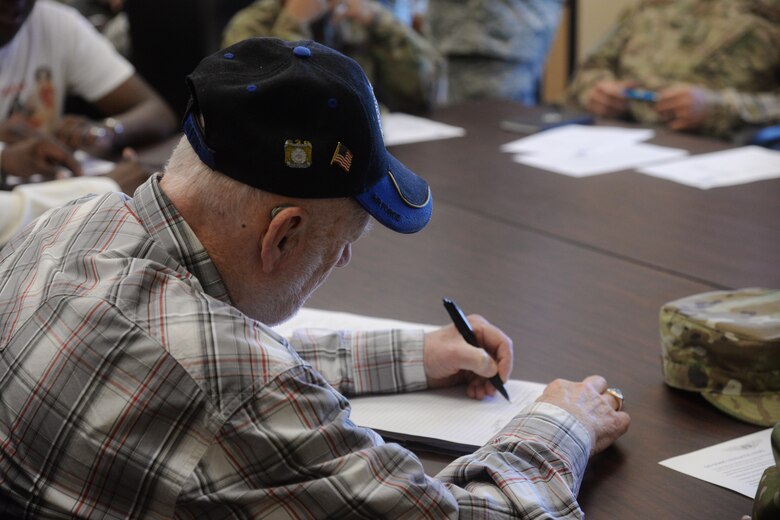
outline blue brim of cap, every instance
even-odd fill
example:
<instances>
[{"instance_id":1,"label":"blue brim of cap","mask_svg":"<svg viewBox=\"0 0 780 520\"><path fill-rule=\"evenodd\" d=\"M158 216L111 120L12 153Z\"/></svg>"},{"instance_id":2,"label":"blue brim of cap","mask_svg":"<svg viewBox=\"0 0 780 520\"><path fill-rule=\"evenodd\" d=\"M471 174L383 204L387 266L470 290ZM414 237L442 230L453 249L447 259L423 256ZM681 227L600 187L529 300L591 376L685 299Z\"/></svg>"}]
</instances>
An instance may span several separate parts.
<instances>
[{"instance_id":1,"label":"blue brim of cap","mask_svg":"<svg viewBox=\"0 0 780 520\"><path fill-rule=\"evenodd\" d=\"M388 153L389 162L387 175L368 190L354 197L373 217L383 225L397 232L404 233L414 233L424 228L430 220L432 212L432 198L430 189L426 181L416 175Z\"/></svg>"}]
</instances>

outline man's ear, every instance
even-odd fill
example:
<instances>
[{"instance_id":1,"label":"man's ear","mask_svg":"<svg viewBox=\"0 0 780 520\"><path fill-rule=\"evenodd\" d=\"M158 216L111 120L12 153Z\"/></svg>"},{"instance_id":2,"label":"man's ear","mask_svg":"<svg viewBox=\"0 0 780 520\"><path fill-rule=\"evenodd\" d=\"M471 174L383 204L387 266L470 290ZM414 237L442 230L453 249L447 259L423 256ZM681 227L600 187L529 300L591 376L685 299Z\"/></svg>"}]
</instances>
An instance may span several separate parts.
<instances>
[{"instance_id":1,"label":"man's ear","mask_svg":"<svg viewBox=\"0 0 780 520\"><path fill-rule=\"evenodd\" d=\"M303 229L306 224L306 212L301 208L294 206L287 206L272 214L268 227L260 243L261 251L262 272L269 273L273 272L288 255L288 253L300 243Z\"/></svg>"}]
</instances>

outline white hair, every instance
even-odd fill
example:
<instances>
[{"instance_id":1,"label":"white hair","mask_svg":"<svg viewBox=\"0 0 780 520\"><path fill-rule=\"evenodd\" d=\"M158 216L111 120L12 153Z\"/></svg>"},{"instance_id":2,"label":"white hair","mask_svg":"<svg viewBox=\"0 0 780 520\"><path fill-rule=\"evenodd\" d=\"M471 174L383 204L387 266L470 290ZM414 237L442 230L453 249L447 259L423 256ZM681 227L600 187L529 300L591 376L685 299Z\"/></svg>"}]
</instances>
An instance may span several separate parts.
<instances>
[{"instance_id":1,"label":"white hair","mask_svg":"<svg viewBox=\"0 0 780 520\"><path fill-rule=\"evenodd\" d=\"M180 141L174 150L164 169L166 181L169 188L199 206L202 210L215 215L226 216L237 212L236 208L255 207L262 205L270 206L279 202L279 196L252 187L210 168L200 160L185 136ZM361 222L365 225L368 218L367 212L352 198L336 198L334 199L294 199L295 205L306 207L321 220L328 220L329 216L337 212L336 207L349 207L347 217L357 224Z\"/></svg>"},{"instance_id":2,"label":"white hair","mask_svg":"<svg viewBox=\"0 0 780 520\"><path fill-rule=\"evenodd\" d=\"M191 201L207 212L223 216L236 212L236 208L243 208L248 205L254 205L266 201L269 194L233 179L211 168L202 162L190 145L186 137L182 137L165 166L165 177L169 188Z\"/></svg>"}]
</instances>

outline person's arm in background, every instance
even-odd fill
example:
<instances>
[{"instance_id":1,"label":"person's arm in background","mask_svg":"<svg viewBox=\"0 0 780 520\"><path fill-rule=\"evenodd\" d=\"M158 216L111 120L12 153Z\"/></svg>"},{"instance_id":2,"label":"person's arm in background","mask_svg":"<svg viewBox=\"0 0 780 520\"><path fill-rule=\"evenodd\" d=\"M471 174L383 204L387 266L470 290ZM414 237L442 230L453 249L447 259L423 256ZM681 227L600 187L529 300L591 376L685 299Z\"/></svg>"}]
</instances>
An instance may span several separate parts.
<instances>
[{"instance_id":1,"label":"person's arm in background","mask_svg":"<svg viewBox=\"0 0 780 520\"><path fill-rule=\"evenodd\" d=\"M313 38L309 24L323 17L327 11L327 0L289 0L285 3L281 0L258 0L236 13L230 20L223 33L223 48L250 37L275 37L286 40L291 41Z\"/></svg>"},{"instance_id":2,"label":"person's arm in background","mask_svg":"<svg viewBox=\"0 0 780 520\"><path fill-rule=\"evenodd\" d=\"M669 87L660 91L655 108L661 118L670 129L701 131L709 135L720 137L730 137L734 130L746 125L760 126L780 123L780 91L757 93L739 92L733 89L727 89L720 91L713 91L697 86L681 85Z\"/></svg>"},{"instance_id":3,"label":"person's arm in background","mask_svg":"<svg viewBox=\"0 0 780 520\"><path fill-rule=\"evenodd\" d=\"M176 130L177 124L174 113L167 104L140 76L134 74L124 82L101 98L93 102L100 112L111 116L101 121L93 121L82 116L72 115L64 116L55 132L56 137L72 148L83 149L97 156L108 156L117 152L126 146L132 146L161 140L169 136Z\"/></svg>"},{"instance_id":4,"label":"person's arm in background","mask_svg":"<svg viewBox=\"0 0 780 520\"><path fill-rule=\"evenodd\" d=\"M629 38L632 30L631 19L637 8L630 8L623 12L615 24L612 30L577 70L574 77L567 90L567 102L587 110L596 115L604 117L619 117L625 115L628 109L628 103L623 93L624 89L632 84L628 80L618 77L617 72L621 56L626 42Z\"/></svg>"},{"instance_id":5,"label":"person's arm in background","mask_svg":"<svg viewBox=\"0 0 780 520\"><path fill-rule=\"evenodd\" d=\"M722 138L734 137L741 128L757 127L780 123L780 58L776 51L780 46L780 6L767 2L738 2L732 10L733 16L723 20L729 30L722 28L715 32L716 36L706 53L701 54L688 79L659 90L655 108L661 120L672 130L691 130Z\"/></svg>"},{"instance_id":6,"label":"person's arm in background","mask_svg":"<svg viewBox=\"0 0 780 520\"><path fill-rule=\"evenodd\" d=\"M62 9L59 36L63 48L68 50L64 55L69 93L81 96L96 107L107 118L98 122L81 116L72 115L63 117L53 132L56 137L72 149L81 148L95 155L104 156L121 151L123 147L136 145L165 138L176 130L177 122L171 109L135 72L133 66L122 57L105 38L96 31L86 19L73 9Z\"/></svg>"},{"instance_id":7,"label":"person's arm in background","mask_svg":"<svg viewBox=\"0 0 780 520\"><path fill-rule=\"evenodd\" d=\"M364 50L370 58L372 69L372 81L377 97L383 105L394 111L417 112L426 112L445 100L446 92L446 63L442 56L427 39L398 20L392 12L372 0L347 0L344 4L343 12L334 18L334 24L341 18L348 18L364 27L367 35Z\"/></svg>"}]
</instances>

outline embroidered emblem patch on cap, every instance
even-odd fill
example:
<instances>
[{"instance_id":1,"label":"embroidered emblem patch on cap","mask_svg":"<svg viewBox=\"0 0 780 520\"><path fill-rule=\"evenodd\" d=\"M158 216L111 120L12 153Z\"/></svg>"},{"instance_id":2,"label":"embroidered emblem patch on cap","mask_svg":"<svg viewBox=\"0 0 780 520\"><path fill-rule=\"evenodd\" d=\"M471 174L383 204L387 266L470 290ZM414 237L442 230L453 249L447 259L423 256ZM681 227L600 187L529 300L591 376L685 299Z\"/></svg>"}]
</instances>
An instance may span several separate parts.
<instances>
[{"instance_id":1,"label":"embroidered emblem patch on cap","mask_svg":"<svg viewBox=\"0 0 780 520\"><path fill-rule=\"evenodd\" d=\"M309 141L293 140L287 139L284 146L285 152L285 162L288 167L293 168L309 168L312 164L312 146Z\"/></svg>"},{"instance_id":2,"label":"embroidered emblem patch on cap","mask_svg":"<svg viewBox=\"0 0 780 520\"><path fill-rule=\"evenodd\" d=\"M344 171L348 173L351 167L353 156L352 152L344 145L342 143L338 142L332 158L329 164L336 164L340 166Z\"/></svg>"}]
</instances>

